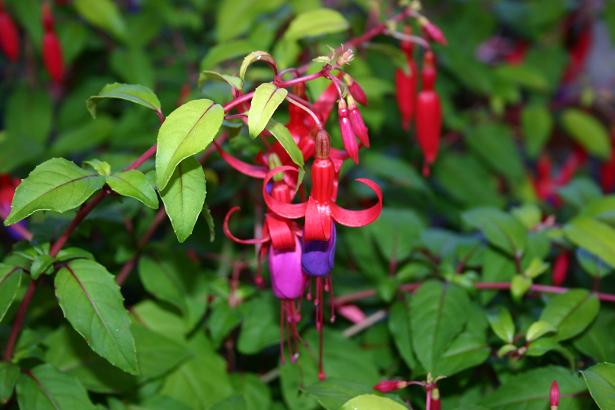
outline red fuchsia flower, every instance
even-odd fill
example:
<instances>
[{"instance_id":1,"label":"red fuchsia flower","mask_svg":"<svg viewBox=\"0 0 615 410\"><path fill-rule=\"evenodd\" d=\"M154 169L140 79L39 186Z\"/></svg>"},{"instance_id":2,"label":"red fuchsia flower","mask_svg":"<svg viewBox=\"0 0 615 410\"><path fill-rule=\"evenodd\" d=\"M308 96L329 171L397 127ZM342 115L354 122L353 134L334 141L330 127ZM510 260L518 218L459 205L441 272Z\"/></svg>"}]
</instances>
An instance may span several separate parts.
<instances>
[{"instance_id":1,"label":"red fuchsia flower","mask_svg":"<svg viewBox=\"0 0 615 410\"><path fill-rule=\"evenodd\" d=\"M373 389L383 393L388 393L406 388L410 383L406 381L400 380L383 380L378 383L372 387Z\"/></svg>"},{"instance_id":2,"label":"red fuchsia flower","mask_svg":"<svg viewBox=\"0 0 615 410\"><path fill-rule=\"evenodd\" d=\"M447 45L447 40L439 27L434 24L424 17L419 18L419 23L424 34L429 40L443 45Z\"/></svg>"},{"instance_id":3,"label":"red fuchsia flower","mask_svg":"<svg viewBox=\"0 0 615 410\"><path fill-rule=\"evenodd\" d=\"M557 410L559 405L560 399L560 393L558 384L556 380L553 380L553 381L550 388L550 409L553 410Z\"/></svg>"},{"instance_id":4,"label":"red fuchsia flower","mask_svg":"<svg viewBox=\"0 0 615 410\"><path fill-rule=\"evenodd\" d=\"M13 178L9 175L4 174L0 174L0 220L5 220L11 210L11 205L15 190L20 183L20 179ZM5 228L4 225L0 223L0 225L6 229L10 236L17 240L26 240L30 241L32 239L32 235L26 228L26 221L22 221Z\"/></svg>"},{"instance_id":5,"label":"red fuchsia flower","mask_svg":"<svg viewBox=\"0 0 615 410\"><path fill-rule=\"evenodd\" d=\"M11 17L4 9L2 0L0 0L0 47L5 55L12 63L18 60L20 49L20 42L17 28Z\"/></svg>"},{"instance_id":6,"label":"red fuchsia flower","mask_svg":"<svg viewBox=\"0 0 615 410\"><path fill-rule=\"evenodd\" d=\"M48 3L43 3L42 10L42 15L44 31L43 44L43 58L44 64L48 73L54 82L59 83L61 82L64 76L64 63L62 49L58 38L54 30L54 22L50 7Z\"/></svg>"},{"instance_id":7,"label":"red fuchsia flower","mask_svg":"<svg viewBox=\"0 0 615 410\"><path fill-rule=\"evenodd\" d=\"M416 125L418 141L424 156L424 164L423 171L424 175L428 175L430 166L436 159L438 153L442 122L442 117L440 100L438 95L434 88L437 75L434 54L430 51L425 52L422 74L422 90L418 95L416 109Z\"/></svg>"},{"instance_id":8,"label":"red fuchsia flower","mask_svg":"<svg viewBox=\"0 0 615 410\"><path fill-rule=\"evenodd\" d=\"M402 68L397 68L395 74L396 95L397 103L402 119L402 128L406 131L410 130L410 125L415 112L417 83L417 70L413 55L413 44L408 41L401 41L401 48L406 56L407 66L407 74ZM406 34L411 34L411 29L407 26L404 30Z\"/></svg>"},{"instance_id":9,"label":"red fuchsia flower","mask_svg":"<svg viewBox=\"0 0 615 410\"><path fill-rule=\"evenodd\" d=\"M279 172L292 170L292 167L284 166L271 170L266 177L263 184L263 196L268 207L272 212L283 218L292 219L304 218L304 230L303 235L305 256L302 261L303 266L306 273L315 276L316 286L316 292L315 299L317 329L320 335L319 378L324 380L325 376L322 365L323 315L323 291L331 291L330 269L332 268L335 249L335 222L352 227L364 226L376 220L382 209L382 196L381 191L377 184L367 179L357 179L373 190L377 194L378 202L370 208L358 211L348 210L338 206L335 202L337 194L337 174L330 156L329 138L325 130L320 130L316 137L316 152L314 161L311 168L312 188L308 201L303 203L288 203L280 201L267 192L267 186L270 180Z\"/></svg>"},{"instance_id":10,"label":"red fuchsia flower","mask_svg":"<svg viewBox=\"0 0 615 410\"><path fill-rule=\"evenodd\" d=\"M568 270L570 262L570 252L566 250L560 253L557 257L554 263L552 271L551 281L554 286L561 286L565 281L567 277Z\"/></svg>"},{"instance_id":11,"label":"red fuchsia flower","mask_svg":"<svg viewBox=\"0 0 615 410\"><path fill-rule=\"evenodd\" d=\"M369 133L361 114L355 102L355 99L351 96L347 97L348 110L348 114L352 128L354 133L358 138L364 147L369 148L370 144L369 137Z\"/></svg>"},{"instance_id":12,"label":"red fuchsia flower","mask_svg":"<svg viewBox=\"0 0 615 410\"><path fill-rule=\"evenodd\" d=\"M360 85L348 74L344 74L343 78L348 87L348 90L350 94L359 104L363 105L367 105L367 97L364 91Z\"/></svg>"}]
</instances>

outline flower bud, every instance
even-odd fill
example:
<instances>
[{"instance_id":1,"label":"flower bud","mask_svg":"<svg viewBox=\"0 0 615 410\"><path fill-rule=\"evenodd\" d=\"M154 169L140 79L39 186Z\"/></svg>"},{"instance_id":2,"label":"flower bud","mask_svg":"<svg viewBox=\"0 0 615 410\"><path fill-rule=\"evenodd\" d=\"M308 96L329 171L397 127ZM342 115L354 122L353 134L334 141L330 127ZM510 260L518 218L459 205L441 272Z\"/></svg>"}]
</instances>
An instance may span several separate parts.
<instances>
[{"instance_id":1,"label":"flower bud","mask_svg":"<svg viewBox=\"0 0 615 410\"><path fill-rule=\"evenodd\" d=\"M64 76L64 66L62 50L59 40L54 31L44 33L43 42L43 58L46 69L53 81L57 83L61 82Z\"/></svg>"},{"instance_id":2,"label":"flower bud","mask_svg":"<svg viewBox=\"0 0 615 410\"><path fill-rule=\"evenodd\" d=\"M19 47L19 37L17 29L12 19L7 13L0 9L0 47L6 56L10 61L14 62L18 59L20 50Z\"/></svg>"},{"instance_id":3,"label":"flower bud","mask_svg":"<svg viewBox=\"0 0 615 410\"><path fill-rule=\"evenodd\" d=\"M364 122L360 112L355 103L353 98L349 96L348 99L348 105L349 113L348 113L351 125L354 132L361 142L366 148L370 146L368 130Z\"/></svg>"},{"instance_id":4,"label":"flower bud","mask_svg":"<svg viewBox=\"0 0 615 410\"><path fill-rule=\"evenodd\" d=\"M558 381L554 380L553 381L550 388L550 402L551 410L557 410L559 405L560 397L559 387L557 382Z\"/></svg>"},{"instance_id":5,"label":"flower bud","mask_svg":"<svg viewBox=\"0 0 615 410\"><path fill-rule=\"evenodd\" d=\"M408 382L404 381L396 380L383 380L373 386L373 389L383 393L388 393L402 389L408 386Z\"/></svg>"},{"instance_id":6,"label":"flower bud","mask_svg":"<svg viewBox=\"0 0 615 410\"><path fill-rule=\"evenodd\" d=\"M341 98L338 107L339 123L343 144L346 151L355 164L359 163L358 149L358 145L355 134L352 127L348 114L348 109L344 100Z\"/></svg>"},{"instance_id":7,"label":"flower bud","mask_svg":"<svg viewBox=\"0 0 615 410\"><path fill-rule=\"evenodd\" d=\"M419 20L419 23L425 36L431 41L444 45L446 45L447 41L445 37L440 28L425 18L424 17Z\"/></svg>"},{"instance_id":8,"label":"flower bud","mask_svg":"<svg viewBox=\"0 0 615 410\"><path fill-rule=\"evenodd\" d=\"M367 98L365 93L361 86L350 76L347 73L344 77L344 80L348 86L348 90L351 95L359 104L363 105L367 105Z\"/></svg>"}]
</instances>

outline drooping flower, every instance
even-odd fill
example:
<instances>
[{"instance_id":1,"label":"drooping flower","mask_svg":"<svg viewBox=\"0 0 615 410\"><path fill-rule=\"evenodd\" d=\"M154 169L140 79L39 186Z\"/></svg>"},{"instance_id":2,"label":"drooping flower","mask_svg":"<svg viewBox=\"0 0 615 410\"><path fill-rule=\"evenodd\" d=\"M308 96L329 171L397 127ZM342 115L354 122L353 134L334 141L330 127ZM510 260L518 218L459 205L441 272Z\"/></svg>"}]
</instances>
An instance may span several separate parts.
<instances>
[{"instance_id":1,"label":"drooping flower","mask_svg":"<svg viewBox=\"0 0 615 410\"><path fill-rule=\"evenodd\" d=\"M552 284L555 286L560 286L566 281L570 260L570 251L562 251L556 258L553 266L552 273Z\"/></svg>"},{"instance_id":2,"label":"drooping flower","mask_svg":"<svg viewBox=\"0 0 615 410\"><path fill-rule=\"evenodd\" d=\"M367 97L364 91L360 85L349 75L345 74L343 77L346 84L347 84L349 93L359 104L363 105L367 105Z\"/></svg>"},{"instance_id":3,"label":"drooping flower","mask_svg":"<svg viewBox=\"0 0 615 410\"><path fill-rule=\"evenodd\" d=\"M352 96L348 96L347 100L348 106L348 114L354 133L358 138L362 145L367 148L370 146L368 129L365 124L361 114Z\"/></svg>"},{"instance_id":4,"label":"drooping flower","mask_svg":"<svg viewBox=\"0 0 615 410\"><path fill-rule=\"evenodd\" d=\"M347 105L344 99L340 99L338 105L339 125L343 144L346 151L355 164L359 162L358 153L359 148L357 141L349 116Z\"/></svg>"},{"instance_id":5,"label":"drooping flower","mask_svg":"<svg viewBox=\"0 0 615 410\"><path fill-rule=\"evenodd\" d=\"M416 113L416 125L418 141L424 156L424 162L423 173L428 176L430 166L435 160L438 153L442 122L442 117L440 100L438 95L434 88L436 78L435 57L431 51L427 51L424 57L424 61L422 71L422 89L417 98Z\"/></svg>"}]
</instances>

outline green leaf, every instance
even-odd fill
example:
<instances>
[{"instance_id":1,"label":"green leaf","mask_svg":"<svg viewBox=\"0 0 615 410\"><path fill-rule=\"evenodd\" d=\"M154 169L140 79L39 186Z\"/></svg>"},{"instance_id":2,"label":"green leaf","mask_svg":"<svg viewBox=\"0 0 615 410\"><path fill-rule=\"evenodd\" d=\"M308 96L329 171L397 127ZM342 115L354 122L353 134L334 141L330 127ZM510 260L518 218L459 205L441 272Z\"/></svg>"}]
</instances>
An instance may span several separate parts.
<instances>
[{"instance_id":1,"label":"green leaf","mask_svg":"<svg viewBox=\"0 0 615 410\"><path fill-rule=\"evenodd\" d=\"M100 145L105 142L110 138L115 127L114 121L109 116L100 116L94 120L89 119L84 123L80 123L64 132L60 133L58 137L53 143L50 153L55 156L70 155L79 152L90 150Z\"/></svg>"},{"instance_id":2,"label":"green leaf","mask_svg":"<svg viewBox=\"0 0 615 410\"><path fill-rule=\"evenodd\" d=\"M467 319L466 313L469 308L469 301L465 291L455 285L450 284L444 285L439 282L430 281L423 283L411 299L411 335L415 354L427 372L434 370L439 359L453 340L463 329Z\"/></svg>"},{"instance_id":3,"label":"green leaf","mask_svg":"<svg viewBox=\"0 0 615 410\"><path fill-rule=\"evenodd\" d=\"M103 266L94 261L83 259L78 259L70 262L59 270L55 278L55 292L64 315L75 329L88 343L93 350L114 365L131 374L137 374L138 368L135 344L130 328L130 320L127 312L123 305L123 299L120 290L113 277Z\"/></svg>"},{"instance_id":4,"label":"green leaf","mask_svg":"<svg viewBox=\"0 0 615 410\"><path fill-rule=\"evenodd\" d=\"M503 341L507 343L512 343L514 338L515 330L515 326L511 316L508 310L502 307L500 307L494 312L488 315L488 320L491 327L495 334Z\"/></svg>"},{"instance_id":5,"label":"green leaf","mask_svg":"<svg viewBox=\"0 0 615 410\"><path fill-rule=\"evenodd\" d=\"M165 189L161 193L161 197L177 238L180 243L185 241L191 234L198 218L204 206L206 194L206 182L204 172L199 163L193 158L187 158L178 165Z\"/></svg>"},{"instance_id":6,"label":"green leaf","mask_svg":"<svg viewBox=\"0 0 615 410\"><path fill-rule=\"evenodd\" d=\"M615 268L615 230L608 225L593 219L581 216L574 219L564 226L564 233L567 239L576 245L601 259L613 268Z\"/></svg>"},{"instance_id":7,"label":"green leaf","mask_svg":"<svg viewBox=\"0 0 615 410\"><path fill-rule=\"evenodd\" d=\"M544 72L536 68L526 64L514 65L507 64L499 66L495 70L496 74L503 79L507 80L527 88L538 91L546 91L548 88L548 82Z\"/></svg>"},{"instance_id":8,"label":"green leaf","mask_svg":"<svg viewBox=\"0 0 615 410\"><path fill-rule=\"evenodd\" d=\"M580 379L573 371L561 367L549 366L534 369L508 377L494 392L484 395L480 403L490 409L497 410L540 410L545 409L549 401L550 386L553 380L557 380L560 390L560 409L579 409L583 408L576 403L575 395L584 391L585 387Z\"/></svg>"},{"instance_id":9,"label":"green leaf","mask_svg":"<svg viewBox=\"0 0 615 410\"><path fill-rule=\"evenodd\" d=\"M245 75L250 65L254 63L262 61L276 68L276 64L274 59L268 52L264 51L253 51L244 58L240 67L239 76L242 81L245 80Z\"/></svg>"},{"instance_id":10,"label":"green leaf","mask_svg":"<svg viewBox=\"0 0 615 410\"><path fill-rule=\"evenodd\" d=\"M385 207L377 220L365 228L369 231L381 252L387 260L404 260L412 253L414 249L419 243L421 233L425 230L425 225L416 213L409 209L400 209Z\"/></svg>"},{"instance_id":11,"label":"green leaf","mask_svg":"<svg viewBox=\"0 0 615 410\"><path fill-rule=\"evenodd\" d=\"M408 301L405 299L394 304L389 311L388 327L399 353L404 360L408 367L413 369L417 367L417 360L412 349L412 342L410 320L410 307Z\"/></svg>"},{"instance_id":12,"label":"green leaf","mask_svg":"<svg viewBox=\"0 0 615 410\"><path fill-rule=\"evenodd\" d=\"M88 98L86 102L86 106L92 117L96 118L96 108L99 100L106 99L119 99L129 101L133 103L138 104L155 111L161 113L161 105L159 100L155 93L150 88L137 84L112 83L104 86L98 94Z\"/></svg>"},{"instance_id":13,"label":"green leaf","mask_svg":"<svg viewBox=\"0 0 615 410\"><path fill-rule=\"evenodd\" d=\"M462 213L462 219L468 226L480 229L490 243L511 255L518 255L522 254L527 242L527 230L517 219L510 215L494 208L477 208Z\"/></svg>"},{"instance_id":14,"label":"green leaf","mask_svg":"<svg viewBox=\"0 0 615 410\"><path fill-rule=\"evenodd\" d=\"M311 37L338 32L345 30L349 27L348 23L341 13L331 9L322 8L304 12L298 15L290 24L284 36L285 38L295 40L307 37Z\"/></svg>"},{"instance_id":15,"label":"green leaf","mask_svg":"<svg viewBox=\"0 0 615 410\"><path fill-rule=\"evenodd\" d=\"M106 182L113 191L121 195L133 198L141 202L150 208L157 209L159 204L158 198L155 190L152 184L144 174L136 169L126 171L117 173L116 173L107 177Z\"/></svg>"},{"instance_id":16,"label":"green leaf","mask_svg":"<svg viewBox=\"0 0 615 410\"><path fill-rule=\"evenodd\" d=\"M147 291L161 300L169 303L175 306L183 313L187 312L186 297L185 299L186 290L183 285L180 278L172 265L164 260L160 261L156 261L146 257L142 257L139 262L138 270L141 281L144 287Z\"/></svg>"},{"instance_id":17,"label":"green leaf","mask_svg":"<svg viewBox=\"0 0 615 410\"><path fill-rule=\"evenodd\" d=\"M466 369L477 366L485 361L489 356L491 348L487 345L484 335L479 336L468 331L465 331L455 338L443 354L438 360L434 374L450 376Z\"/></svg>"},{"instance_id":18,"label":"green leaf","mask_svg":"<svg viewBox=\"0 0 615 410\"><path fill-rule=\"evenodd\" d=\"M565 203L573 205L577 208L581 208L586 204L592 201L596 200L602 196L600 187L592 180L586 177L576 177L570 182L557 190L558 193Z\"/></svg>"},{"instance_id":19,"label":"green leaf","mask_svg":"<svg viewBox=\"0 0 615 410\"><path fill-rule=\"evenodd\" d=\"M302 170L304 166L304 160L303 155L289 131L284 125L274 120L270 120L267 125L267 128L288 154L292 161Z\"/></svg>"},{"instance_id":20,"label":"green leaf","mask_svg":"<svg viewBox=\"0 0 615 410\"><path fill-rule=\"evenodd\" d=\"M96 173L84 170L72 162L62 158L53 158L37 166L17 188L13 200L11 212L4 221L5 225L11 225L27 217L35 212L43 210L49 210L61 213L76 208L86 201L90 196L104 185L104 178Z\"/></svg>"},{"instance_id":21,"label":"green leaf","mask_svg":"<svg viewBox=\"0 0 615 410\"><path fill-rule=\"evenodd\" d=\"M20 268L7 265L0 263L0 322L2 321L7 312L14 300L21 285L22 272Z\"/></svg>"},{"instance_id":22,"label":"green leaf","mask_svg":"<svg viewBox=\"0 0 615 410\"><path fill-rule=\"evenodd\" d=\"M179 107L170 114L160 128L157 140L156 167L156 183L160 191L165 188L179 163L185 159L202 151L212 142L222 124L224 117L224 112L222 107L210 100L204 99L190 101Z\"/></svg>"},{"instance_id":23,"label":"green leaf","mask_svg":"<svg viewBox=\"0 0 615 410\"><path fill-rule=\"evenodd\" d=\"M256 88L248 114L248 122L249 134L254 138L260 135L267 125L278 107L285 99L288 92L286 89L277 87L271 83L263 83Z\"/></svg>"},{"instance_id":24,"label":"green leaf","mask_svg":"<svg viewBox=\"0 0 615 410\"><path fill-rule=\"evenodd\" d=\"M580 216L594 218L611 225L615 225L615 195L609 195L609 196L594 198L596 199L590 201L583 206L580 211Z\"/></svg>"},{"instance_id":25,"label":"green leaf","mask_svg":"<svg viewBox=\"0 0 615 410\"><path fill-rule=\"evenodd\" d=\"M466 141L470 148L485 162L495 171L511 180L518 181L524 177L524 168L510 129L502 124L492 123L486 123L468 131Z\"/></svg>"},{"instance_id":26,"label":"green leaf","mask_svg":"<svg viewBox=\"0 0 615 410\"><path fill-rule=\"evenodd\" d=\"M356 396L372 392L371 386L347 380L339 379L329 379L312 384L305 389L306 393L313 395L324 408L328 410L337 410L350 400Z\"/></svg>"},{"instance_id":27,"label":"green leaf","mask_svg":"<svg viewBox=\"0 0 615 410\"><path fill-rule=\"evenodd\" d=\"M610 311L602 310L598 315L595 321L591 324L587 330L574 340L574 347L584 354L592 358L597 362L607 361L611 362L615 362L615 343L612 343L612 332L615 327L615 315Z\"/></svg>"},{"instance_id":28,"label":"green leaf","mask_svg":"<svg viewBox=\"0 0 615 410\"><path fill-rule=\"evenodd\" d=\"M602 159L607 159L610 157L611 145L607 130L601 122L591 115L577 109L566 109L562 115L561 120L563 127L569 135L590 153L595 155Z\"/></svg>"},{"instance_id":29,"label":"green leaf","mask_svg":"<svg viewBox=\"0 0 615 410\"><path fill-rule=\"evenodd\" d=\"M581 372L592 397L601 410L609 410L615 408L615 364L609 363L599 363L586 370Z\"/></svg>"},{"instance_id":30,"label":"green leaf","mask_svg":"<svg viewBox=\"0 0 615 410\"><path fill-rule=\"evenodd\" d=\"M198 82L200 86L207 80L211 79L225 82L233 88L240 90L243 88L243 82L241 78L235 76L219 73L215 71L205 70L200 73Z\"/></svg>"},{"instance_id":31,"label":"green leaf","mask_svg":"<svg viewBox=\"0 0 615 410\"><path fill-rule=\"evenodd\" d=\"M600 303L596 296L586 290L578 289L574 289L562 294L552 297L547 304L540 317L540 320L547 322L554 326L557 330L556 339L559 341L571 338L581 333L595 318L598 313L600 307Z\"/></svg>"},{"instance_id":32,"label":"green leaf","mask_svg":"<svg viewBox=\"0 0 615 410\"><path fill-rule=\"evenodd\" d=\"M388 398L379 396L372 394L364 394L353 398L342 405L340 410L371 410L375 409L382 410L406 410L406 406Z\"/></svg>"},{"instance_id":33,"label":"green leaf","mask_svg":"<svg viewBox=\"0 0 615 410\"><path fill-rule=\"evenodd\" d=\"M557 350L561 349L561 347L554 337L542 337L537 340L535 340L530 343L526 352L526 355L532 357L539 357L553 350Z\"/></svg>"},{"instance_id":34,"label":"green leaf","mask_svg":"<svg viewBox=\"0 0 615 410\"><path fill-rule=\"evenodd\" d=\"M19 377L20 373L19 367L12 363L3 361L4 362L0 362L0 404L6 404L11 397L16 383Z\"/></svg>"},{"instance_id":35,"label":"green leaf","mask_svg":"<svg viewBox=\"0 0 615 410\"><path fill-rule=\"evenodd\" d=\"M124 40L126 37L126 25L117 7L113 1L109 0L98 0L94 2L87 0L75 0L74 4L77 11L84 19L93 25L113 35L120 40Z\"/></svg>"},{"instance_id":36,"label":"green leaf","mask_svg":"<svg viewBox=\"0 0 615 410\"><path fill-rule=\"evenodd\" d=\"M111 166L108 162L97 159L91 159L93 160L84 161L84 165L85 164L93 168L99 175L103 176L107 176L111 174Z\"/></svg>"},{"instance_id":37,"label":"green leaf","mask_svg":"<svg viewBox=\"0 0 615 410\"><path fill-rule=\"evenodd\" d=\"M176 341L140 325L132 324L131 329L135 339L141 379L149 379L158 377L167 373L192 356L192 354L185 343Z\"/></svg>"},{"instance_id":38,"label":"green leaf","mask_svg":"<svg viewBox=\"0 0 615 410\"><path fill-rule=\"evenodd\" d=\"M534 341L540 338L544 335L548 333L556 332L557 328L549 322L544 320L540 320L535 322L530 325L526 332L526 336L525 337L528 342Z\"/></svg>"},{"instance_id":39,"label":"green leaf","mask_svg":"<svg viewBox=\"0 0 615 410\"><path fill-rule=\"evenodd\" d=\"M244 40L237 40L235 41L231 41L216 45L210 49L202 60L200 66L202 70L212 69L221 63L227 60L245 55L253 50L254 46L251 42Z\"/></svg>"},{"instance_id":40,"label":"green leaf","mask_svg":"<svg viewBox=\"0 0 615 410\"><path fill-rule=\"evenodd\" d=\"M29 372L21 374L17 384L17 399L20 409L37 410L42 410L75 409L94 410L95 408L89 398L85 389L78 380L57 370L49 364L43 364L34 368Z\"/></svg>"},{"instance_id":41,"label":"green leaf","mask_svg":"<svg viewBox=\"0 0 615 410\"><path fill-rule=\"evenodd\" d=\"M521 114L521 122L523 134L526 142L525 146L530 156L535 157L540 153L544 145L548 140L553 127L553 121L549 111L544 103L532 103L525 106Z\"/></svg>"},{"instance_id":42,"label":"green leaf","mask_svg":"<svg viewBox=\"0 0 615 410\"><path fill-rule=\"evenodd\" d=\"M241 330L237 344L238 350L244 354L255 354L265 348L276 344L279 340L280 336L278 324L276 317L276 304L274 298L267 294L252 299L246 302L241 305L242 321Z\"/></svg>"},{"instance_id":43,"label":"green leaf","mask_svg":"<svg viewBox=\"0 0 615 410\"><path fill-rule=\"evenodd\" d=\"M511 293L513 297L517 301L521 299L530 288L532 284L532 279L523 275L518 274L514 275L511 281Z\"/></svg>"}]
</instances>

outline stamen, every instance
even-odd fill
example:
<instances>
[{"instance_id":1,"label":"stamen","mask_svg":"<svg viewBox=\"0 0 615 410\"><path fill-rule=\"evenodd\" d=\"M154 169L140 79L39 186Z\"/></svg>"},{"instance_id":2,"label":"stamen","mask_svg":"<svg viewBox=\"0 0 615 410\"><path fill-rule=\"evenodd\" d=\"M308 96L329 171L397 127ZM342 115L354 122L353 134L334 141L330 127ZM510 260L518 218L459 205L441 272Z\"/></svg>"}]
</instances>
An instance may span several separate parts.
<instances>
[{"instance_id":1,"label":"stamen","mask_svg":"<svg viewBox=\"0 0 615 410\"><path fill-rule=\"evenodd\" d=\"M285 363L284 344L285 335L284 326L284 301L281 301L280 308L280 322L279 326L280 332L280 338L279 342L280 348L280 363L283 364Z\"/></svg>"}]
</instances>

